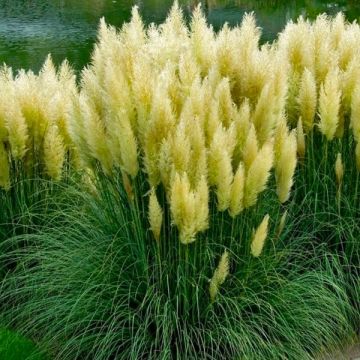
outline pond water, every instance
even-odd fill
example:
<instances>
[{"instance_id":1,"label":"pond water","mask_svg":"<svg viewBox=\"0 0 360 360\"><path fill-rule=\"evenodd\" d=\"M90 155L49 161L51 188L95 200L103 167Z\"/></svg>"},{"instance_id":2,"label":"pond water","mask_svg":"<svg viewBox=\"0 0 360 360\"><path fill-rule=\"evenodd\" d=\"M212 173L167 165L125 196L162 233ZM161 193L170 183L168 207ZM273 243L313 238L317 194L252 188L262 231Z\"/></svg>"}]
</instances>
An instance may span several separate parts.
<instances>
[{"instance_id":1,"label":"pond water","mask_svg":"<svg viewBox=\"0 0 360 360\"><path fill-rule=\"evenodd\" d=\"M164 20L174 0L0 0L0 63L4 62L16 69L22 68L31 69L38 71L47 54L51 53L55 62L59 63L66 57L78 71L88 62L96 36L99 19L104 16L107 22L119 27L124 22L129 20L132 6L137 4L146 23L158 23ZM209 22L218 30L225 22L234 25L240 22L244 13L254 11L259 25L263 30L263 41L272 40L288 20L295 19L300 15L307 16L313 18L318 14L324 12L332 14L342 11L351 22L360 16L360 4L359 0L349 1L292 0L202 0L202 4ZM189 16L191 9L200 1L178 0L184 9L185 14Z\"/></svg>"}]
</instances>

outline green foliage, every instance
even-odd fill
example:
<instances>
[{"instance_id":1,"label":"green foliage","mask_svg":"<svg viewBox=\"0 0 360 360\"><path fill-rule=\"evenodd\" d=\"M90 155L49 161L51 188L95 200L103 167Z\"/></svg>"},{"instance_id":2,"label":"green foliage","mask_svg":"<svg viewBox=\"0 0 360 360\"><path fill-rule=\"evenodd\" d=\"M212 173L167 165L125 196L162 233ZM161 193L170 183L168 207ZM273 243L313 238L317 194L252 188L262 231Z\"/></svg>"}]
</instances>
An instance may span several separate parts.
<instances>
[{"instance_id":1,"label":"green foliage","mask_svg":"<svg viewBox=\"0 0 360 360\"><path fill-rule=\"evenodd\" d=\"M77 206L71 206L54 216L50 224L37 233L13 237L3 243L1 261L18 259L17 269L6 276L1 293L2 313L5 321L29 336L36 336L54 357L60 359L94 358L99 359L162 359L181 358L219 359L223 358L310 359L323 348L335 345L353 333L351 322L356 320L346 283L350 287L349 278L338 256L329 254L325 243L316 244L314 238L323 231L323 225L293 203L289 209L288 221L282 235L277 234L277 222L273 221L261 258L249 257L251 230L258 225L265 213L281 214L275 193L268 191L263 194L262 203L267 200L263 208L246 211L237 225L229 226L230 216L213 217L209 231L189 246L180 245L175 227L168 225L158 252L157 243L148 229L147 208L142 194L146 192L146 183L140 180L136 187L142 191L130 202L119 177L108 177L100 171L93 184L98 191L86 193L69 187L66 193L76 198ZM208 291L209 281L225 248L230 249L230 274L221 288L215 302L211 303ZM28 245L25 249L15 245L25 241Z\"/></svg>"},{"instance_id":2,"label":"green foliage","mask_svg":"<svg viewBox=\"0 0 360 360\"><path fill-rule=\"evenodd\" d=\"M45 359L38 351L35 346L30 340L25 338L17 333L4 328L0 328L0 358L6 360L40 360Z\"/></svg>"}]
</instances>

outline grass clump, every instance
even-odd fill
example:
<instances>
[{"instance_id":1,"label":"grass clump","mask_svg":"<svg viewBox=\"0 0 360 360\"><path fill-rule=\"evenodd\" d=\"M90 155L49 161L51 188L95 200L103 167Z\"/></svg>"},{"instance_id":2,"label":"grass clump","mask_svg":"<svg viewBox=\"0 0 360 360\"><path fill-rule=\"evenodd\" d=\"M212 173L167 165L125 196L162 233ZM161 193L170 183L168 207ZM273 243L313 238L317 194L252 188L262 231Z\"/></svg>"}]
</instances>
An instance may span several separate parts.
<instances>
[{"instance_id":1,"label":"grass clump","mask_svg":"<svg viewBox=\"0 0 360 360\"><path fill-rule=\"evenodd\" d=\"M313 241L312 234L306 238L298 229L301 224L289 223L279 239L276 224L271 224L268 236L261 255L257 258L250 256L251 235L253 214L247 214L243 226L230 236L230 230L215 217L211 223L216 223L208 230L215 234L217 228L222 228L223 236L205 237L186 246L172 243L176 237L169 237L165 245L156 243L151 232L146 230L146 211L141 217L125 201L127 194L123 187L114 187L102 178L103 191L97 200L92 197L86 198L87 210L80 216L78 212L68 213L62 228L53 228L35 235L27 235L32 244L25 249L7 252L6 259L18 258L20 262L16 270L8 275L2 289L3 304L13 304L2 308L3 318L27 335L39 338L53 357L63 359L86 358L106 359L111 358L158 358L162 359L177 358L255 358L260 355L270 359L287 358L311 359L314 354L324 347L335 344L353 333L350 320L353 315L348 294L343 287L344 273L337 259L319 247L309 250ZM12 242L22 241L23 237L8 240ZM168 245L168 252L161 252ZM320 257L325 260L319 265Z\"/></svg>"},{"instance_id":2,"label":"grass clump","mask_svg":"<svg viewBox=\"0 0 360 360\"><path fill-rule=\"evenodd\" d=\"M27 209L27 201L44 188L39 200L29 201L39 207L43 198L51 211L39 211L22 232L9 230L2 224L1 261L5 269L1 295L3 322L40 341L54 359L164 359L219 358L310 359L323 349L353 335L358 325L359 241L356 237L359 217L359 194L357 88L353 79L358 73L359 25L347 23L341 14L333 19L321 15L312 23L303 19L288 24L275 43L259 46L260 32L252 15L246 15L241 25L231 30L226 24L217 34L207 25L199 7L194 12L190 26L186 26L180 9L176 3L164 24L144 26L136 7L131 22L117 30L101 22L91 64L82 71L78 89L66 63L56 72L48 59L39 77L22 71L14 78L6 67L0 81L14 92L18 116L12 115L10 104L0 107L3 180L1 194L6 206L5 218L14 221L12 206ZM15 178L32 180L34 171L39 184L20 192ZM17 122L21 121L22 141L12 139ZM52 101L41 87L49 87Z\"/></svg>"}]
</instances>

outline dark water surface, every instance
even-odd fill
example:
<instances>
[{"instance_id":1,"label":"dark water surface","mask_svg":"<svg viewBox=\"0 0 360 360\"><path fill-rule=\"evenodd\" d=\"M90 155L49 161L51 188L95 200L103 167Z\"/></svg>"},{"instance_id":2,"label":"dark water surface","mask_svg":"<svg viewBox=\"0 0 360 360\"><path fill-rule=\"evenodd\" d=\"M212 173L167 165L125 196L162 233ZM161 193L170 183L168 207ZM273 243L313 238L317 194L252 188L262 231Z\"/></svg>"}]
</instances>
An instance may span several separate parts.
<instances>
[{"instance_id":1,"label":"dark water surface","mask_svg":"<svg viewBox=\"0 0 360 360\"><path fill-rule=\"evenodd\" d=\"M43 62L47 54L51 53L57 64L67 57L76 69L81 69L88 61L96 36L97 26L100 18L104 16L107 22L120 27L123 22L129 20L132 6L137 4L146 23L154 22L158 23L163 21L174 0L0 0L0 63L5 62L15 69L22 68L38 70ZM343 11L348 19L352 21L360 17L360 1L356 1L286 0L251 1L247 0L203 0L202 4L210 23L218 30L225 22L234 25L240 22L245 12L254 11L259 24L263 29L263 41L272 40L288 20L295 19L300 15L307 16L313 18L318 14L324 12L331 14ZM179 0L187 16L199 1Z\"/></svg>"}]
</instances>

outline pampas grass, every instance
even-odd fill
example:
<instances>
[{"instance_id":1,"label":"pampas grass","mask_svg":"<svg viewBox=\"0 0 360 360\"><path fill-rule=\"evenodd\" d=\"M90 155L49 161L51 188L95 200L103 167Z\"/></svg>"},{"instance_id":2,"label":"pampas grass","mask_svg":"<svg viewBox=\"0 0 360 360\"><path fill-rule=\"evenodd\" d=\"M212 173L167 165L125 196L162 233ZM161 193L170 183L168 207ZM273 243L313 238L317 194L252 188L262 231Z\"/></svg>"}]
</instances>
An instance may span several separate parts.
<instances>
[{"instance_id":1,"label":"pampas grass","mask_svg":"<svg viewBox=\"0 0 360 360\"><path fill-rule=\"evenodd\" d=\"M78 87L72 71L66 61L57 71L48 57L39 75L21 70L15 77L7 66L1 72L0 125L0 197L4 211L0 212L0 261L4 278L1 284L1 321L38 341L53 359L128 359L313 358L322 348L335 345L353 334L358 319L359 295L356 288L359 271L359 242L356 238L359 208L359 161L358 106L360 89L351 78L358 73L360 27L355 23L349 25L341 14L333 19L321 14L313 24L304 18L289 23L274 43L259 46L260 32L253 15L247 14L238 28L225 25L217 34L208 26L199 6L187 27L180 7L175 3L164 24L145 27L135 6L131 21L118 30L101 21L91 63L82 71Z\"/></svg>"}]
</instances>

